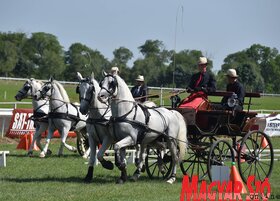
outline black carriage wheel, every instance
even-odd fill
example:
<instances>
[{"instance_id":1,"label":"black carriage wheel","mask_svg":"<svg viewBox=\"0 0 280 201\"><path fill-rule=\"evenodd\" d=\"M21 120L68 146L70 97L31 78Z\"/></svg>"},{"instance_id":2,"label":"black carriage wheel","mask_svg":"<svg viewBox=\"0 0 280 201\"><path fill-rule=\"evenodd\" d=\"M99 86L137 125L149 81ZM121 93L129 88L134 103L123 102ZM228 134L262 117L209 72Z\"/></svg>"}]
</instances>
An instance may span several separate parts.
<instances>
[{"instance_id":1,"label":"black carriage wheel","mask_svg":"<svg viewBox=\"0 0 280 201\"><path fill-rule=\"evenodd\" d=\"M212 177L211 170L213 165L218 166L226 166L230 169L232 165L232 164L235 160L234 152L232 147L229 142L228 142L224 140L220 140L216 142L211 146L208 157L207 170L210 181L212 181Z\"/></svg>"},{"instance_id":2,"label":"black carriage wheel","mask_svg":"<svg viewBox=\"0 0 280 201\"><path fill-rule=\"evenodd\" d=\"M170 151L167 151L167 152L163 154L163 152L161 149L147 148L147 155L145 159L145 164L147 173L149 177L149 178L154 179L164 179L168 178L171 173L173 164L172 157Z\"/></svg>"},{"instance_id":3,"label":"black carriage wheel","mask_svg":"<svg viewBox=\"0 0 280 201\"><path fill-rule=\"evenodd\" d=\"M184 159L180 164L180 167L183 174L187 175L191 178L196 175L200 181L206 178L207 176L207 160L208 152L209 148L216 139L211 136L207 136L209 137L204 137L197 142L198 143L193 143L188 146L188 150L186 155L188 159Z\"/></svg>"},{"instance_id":4,"label":"black carriage wheel","mask_svg":"<svg viewBox=\"0 0 280 201\"><path fill-rule=\"evenodd\" d=\"M86 151L89 147L88 137L85 135L81 133L77 133L77 146L78 154L79 152L80 156L83 156L84 155Z\"/></svg>"},{"instance_id":5,"label":"black carriage wheel","mask_svg":"<svg viewBox=\"0 0 280 201\"><path fill-rule=\"evenodd\" d=\"M243 139L238 152L238 169L241 176L244 182L246 183L247 179L250 175L254 175L256 180L264 181L264 179L269 177L272 171L274 160L274 153L271 141L269 137L264 133L260 131L254 131L247 133Z\"/></svg>"}]
</instances>

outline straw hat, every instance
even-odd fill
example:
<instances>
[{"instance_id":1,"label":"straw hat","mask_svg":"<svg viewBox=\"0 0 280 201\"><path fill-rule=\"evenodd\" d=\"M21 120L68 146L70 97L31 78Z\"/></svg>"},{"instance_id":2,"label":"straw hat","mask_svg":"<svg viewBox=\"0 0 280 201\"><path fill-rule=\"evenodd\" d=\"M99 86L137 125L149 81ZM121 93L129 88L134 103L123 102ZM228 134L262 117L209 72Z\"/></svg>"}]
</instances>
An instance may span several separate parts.
<instances>
[{"instance_id":1,"label":"straw hat","mask_svg":"<svg viewBox=\"0 0 280 201\"><path fill-rule=\"evenodd\" d=\"M228 69L226 74L225 75L233 78L237 78L238 76L235 69Z\"/></svg>"},{"instance_id":2,"label":"straw hat","mask_svg":"<svg viewBox=\"0 0 280 201\"><path fill-rule=\"evenodd\" d=\"M207 59L206 57L199 57L199 61L198 64L200 65L204 64L208 64Z\"/></svg>"},{"instance_id":3,"label":"straw hat","mask_svg":"<svg viewBox=\"0 0 280 201\"><path fill-rule=\"evenodd\" d=\"M134 80L144 82L144 76L142 75L138 75L138 77Z\"/></svg>"},{"instance_id":4,"label":"straw hat","mask_svg":"<svg viewBox=\"0 0 280 201\"><path fill-rule=\"evenodd\" d=\"M119 68L117 67L112 67L111 69L111 73L116 73L114 72L118 73L119 72Z\"/></svg>"}]
</instances>

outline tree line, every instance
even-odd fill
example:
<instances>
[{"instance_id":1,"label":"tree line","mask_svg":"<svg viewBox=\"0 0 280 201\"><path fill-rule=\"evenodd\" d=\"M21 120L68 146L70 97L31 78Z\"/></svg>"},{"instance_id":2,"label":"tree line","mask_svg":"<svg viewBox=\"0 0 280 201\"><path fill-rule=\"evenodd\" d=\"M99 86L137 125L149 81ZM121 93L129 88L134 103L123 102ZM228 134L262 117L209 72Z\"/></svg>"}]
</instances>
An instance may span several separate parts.
<instances>
[{"instance_id":1,"label":"tree line","mask_svg":"<svg viewBox=\"0 0 280 201\"><path fill-rule=\"evenodd\" d=\"M64 50L60 44L56 36L48 33L41 32L33 33L28 37L25 33L15 32L0 32L0 76L28 78L33 77L39 79L47 79L51 76L58 80L76 81L76 71L80 72L84 75L90 75L93 70L97 78L102 76L102 70L109 71L112 66L118 66L121 74L128 84L133 84L138 74L144 75L146 83L150 86L179 87L186 88L192 74L197 71L197 64L198 58L204 54L199 50L183 50L179 52L166 49L163 42L158 40L146 40L144 44L138 47L139 52L142 54L142 58L138 58L133 62L133 66L129 67L128 62L133 58L133 54L127 47L119 47L113 51L113 58L111 61L106 58L97 50L80 43L73 43L68 50ZM244 85L247 91L256 91L270 93L280 93L280 56L277 49L268 47L258 44L254 44L248 48L231 54L225 58L220 70L215 75L213 72L213 61L208 57L209 64L207 70L214 75L217 81L217 88L221 90L225 89L225 77L224 75L229 68L235 68L239 75L239 79Z\"/></svg>"}]
</instances>

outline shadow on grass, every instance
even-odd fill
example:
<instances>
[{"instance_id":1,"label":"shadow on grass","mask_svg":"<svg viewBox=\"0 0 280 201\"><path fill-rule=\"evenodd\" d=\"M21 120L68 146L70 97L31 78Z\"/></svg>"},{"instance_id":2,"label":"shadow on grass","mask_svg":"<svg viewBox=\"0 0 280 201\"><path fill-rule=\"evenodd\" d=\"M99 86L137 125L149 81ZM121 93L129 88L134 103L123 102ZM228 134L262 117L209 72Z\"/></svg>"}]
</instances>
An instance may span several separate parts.
<instances>
[{"instance_id":1,"label":"shadow on grass","mask_svg":"<svg viewBox=\"0 0 280 201\"><path fill-rule=\"evenodd\" d=\"M110 177L102 175L98 175L94 177L91 183L85 183L84 181L84 177L71 177L63 178L51 177L25 178L6 178L2 179L2 181L20 183L33 183L40 182L38 183L50 182L69 183L82 183L86 185L95 184L99 185L108 184L115 184L118 177L119 176L110 176ZM148 176L144 175L139 178L139 180L135 182L131 180L130 175L125 183L144 183L149 182L162 183L166 183L166 180L162 179L150 179ZM182 180L183 179L179 178L178 177L177 182L181 182Z\"/></svg>"},{"instance_id":2,"label":"shadow on grass","mask_svg":"<svg viewBox=\"0 0 280 201\"><path fill-rule=\"evenodd\" d=\"M81 158L83 157L78 154L69 154L61 156L59 156L55 154L50 155L45 157L46 158L40 158L39 155L40 154L34 154L34 156L30 157L26 154L28 153L24 154L10 154L7 156L11 157L26 158L33 158L37 159L35 158L41 159L54 158Z\"/></svg>"},{"instance_id":3,"label":"shadow on grass","mask_svg":"<svg viewBox=\"0 0 280 201\"><path fill-rule=\"evenodd\" d=\"M77 183L92 184L96 183L99 184L114 183L115 181L113 177L108 178L102 177L94 177L93 181L90 183L86 183L84 182L84 178L78 177L70 177L64 178L50 177L40 178L36 178L32 177L34 178L7 178L3 179L3 181L19 183L32 183L37 182L42 183L47 182L51 182L70 183Z\"/></svg>"}]
</instances>

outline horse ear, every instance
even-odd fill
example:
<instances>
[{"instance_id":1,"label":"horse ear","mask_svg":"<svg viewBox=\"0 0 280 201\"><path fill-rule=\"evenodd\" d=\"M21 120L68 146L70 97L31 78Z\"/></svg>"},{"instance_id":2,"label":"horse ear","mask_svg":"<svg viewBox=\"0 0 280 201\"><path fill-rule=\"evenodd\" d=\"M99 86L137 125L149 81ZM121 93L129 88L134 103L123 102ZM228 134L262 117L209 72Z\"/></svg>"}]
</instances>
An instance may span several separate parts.
<instances>
[{"instance_id":1,"label":"horse ear","mask_svg":"<svg viewBox=\"0 0 280 201\"><path fill-rule=\"evenodd\" d=\"M108 75L107 74L103 69L103 73L102 71L104 77Z\"/></svg>"},{"instance_id":2,"label":"horse ear","mask_svg":"<svg viewBox=\"0 0 280 201\"><path fill-rule=\"evenodd\" d=\"M83 78L82 75L78 72L77 73L77 77L80 82Z\"/></svg>"}]
</instances>

